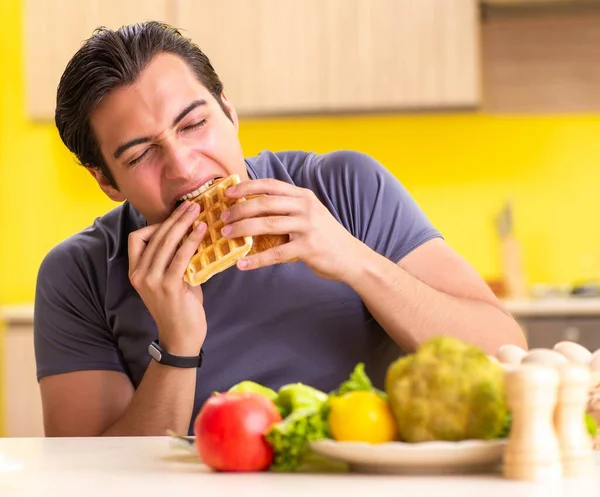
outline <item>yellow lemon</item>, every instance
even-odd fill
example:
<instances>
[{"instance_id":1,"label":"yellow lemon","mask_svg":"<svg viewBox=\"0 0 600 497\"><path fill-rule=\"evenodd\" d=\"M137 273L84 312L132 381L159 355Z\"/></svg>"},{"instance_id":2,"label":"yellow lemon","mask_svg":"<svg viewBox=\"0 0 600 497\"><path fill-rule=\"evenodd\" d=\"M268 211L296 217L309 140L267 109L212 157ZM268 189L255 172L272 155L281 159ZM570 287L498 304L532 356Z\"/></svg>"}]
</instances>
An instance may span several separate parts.
<instances>
[{"instance_id":1,"label":"yellow lemon","mask_svg":"<svg viewBox=\"0 0 600 497\"><path fill-rule=\"evenodd\" d=\"M397 429L393 414L388 403L372 391L353 391L338 397L331 397L330 402L330 410L328 418L329 426L333 438L338 441L350 441L365 442L374 444L390 442L396 439Z\"/></svg>"}]
</instances>

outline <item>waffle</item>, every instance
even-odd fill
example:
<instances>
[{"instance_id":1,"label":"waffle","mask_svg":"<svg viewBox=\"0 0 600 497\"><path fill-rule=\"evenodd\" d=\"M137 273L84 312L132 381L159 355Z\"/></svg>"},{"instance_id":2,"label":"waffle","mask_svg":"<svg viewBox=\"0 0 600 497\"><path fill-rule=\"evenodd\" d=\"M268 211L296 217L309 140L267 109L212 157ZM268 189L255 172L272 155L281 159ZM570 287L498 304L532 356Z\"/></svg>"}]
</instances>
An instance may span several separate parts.
<instances>
[{"instance_id":1,"label":"waffle","mask_svg":"<svg viewBox=\"0 0 600 497\"><path fill-rule=\"evenodd\" d=\"M223 179L218 180L203 193L191 200L200 204L201 208L201 213L193 224L192 230L201 222L207 223L208 230L197 251L192 258L184 276L184 280L193 286L202 284L216 274L236 264L237 260L247 255L255 254L289 241L289 235L273 235L269 234L234 238L223 237L221 233L224 224L220 217L222 212L235 204L259 196L255 195L233 200L225 195L225 190L231 186L240 183L240 177L236 174Z\"/></svg>"},{"instance_id":2,"label":"waffle","mask_svg":"<svg viewBox=\"0 0 600 497\"><path fill-rule=\"evenodd\" d=\"M200 222L205 222L208 228L206 235L189 263L184 276L184 280L193 286L197 286L205 282L214 275L236 264L237 260L248 254L254 242L251 236L232 238L226 238L221 233L224 224L220 217L222 212L239 202L244 202L246 198L234 199L226 196L225 190L231 186L240 183L239 175L233 175L217 181L204 192L190 201L200 203L201 211L192 228L196 228Z\"/></svg>"}]
</instances>

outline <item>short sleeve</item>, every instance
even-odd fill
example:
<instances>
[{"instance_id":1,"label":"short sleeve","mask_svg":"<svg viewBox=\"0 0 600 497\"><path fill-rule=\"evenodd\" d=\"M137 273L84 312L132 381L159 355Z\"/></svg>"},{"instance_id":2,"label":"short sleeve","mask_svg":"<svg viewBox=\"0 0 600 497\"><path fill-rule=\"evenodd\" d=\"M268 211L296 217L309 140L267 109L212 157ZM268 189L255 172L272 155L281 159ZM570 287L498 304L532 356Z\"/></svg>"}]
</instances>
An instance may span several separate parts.
<instances>
[{"instance_id":1,"label":"short sleeve","mask_svg":"<svg viewBox=\"0 0 600 497\"><path fill-rule=\"evenodd\" d=\"M413 250L430 239L441 236L401 182L390 172L370 156L358 152L348 151L340 151L316 156L312 180L316 193L343 225L355 236L376 252L395 262L400 260Z\"/></svg>"},{"instance_id":2,"label":"short sleeve","mask_svg":"<svg viewBox=\"0 0 600 497\"><path fill-rule=\"evenodd\" d=\"M103 316L100 297L97 285L98 275L90 252L74 238L61 243L52 249L44 259L38 272L34 307L34 343L38 380L46 376L69 372L85 370L104 370L125 371L116 345L109 327Z\"/></svg>"}]
</instances>

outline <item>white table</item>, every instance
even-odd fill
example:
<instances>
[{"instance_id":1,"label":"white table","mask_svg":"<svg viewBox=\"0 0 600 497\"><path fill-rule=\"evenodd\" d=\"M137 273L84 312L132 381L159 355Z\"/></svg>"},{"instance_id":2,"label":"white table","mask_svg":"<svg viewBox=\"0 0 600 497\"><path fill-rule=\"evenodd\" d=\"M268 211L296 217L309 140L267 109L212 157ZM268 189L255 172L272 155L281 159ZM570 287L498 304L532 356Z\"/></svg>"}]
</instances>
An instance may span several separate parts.
<instances>
[{"instance_id":1,"label":"white table","mask_svg":"<svg viewBox=\"0 0 600 497\"><path fill-rule=\"evenodd\" d=\"M572 495L577 497L600 496L600 464L594 477L587 479L565 479L557 483L537 483L509 481L498 475L460 476L439 476L431 477L343 474L289 474L259 473L249 474L213 473L192 456L180 450L173 450L167 437L143 438L10 438L0 439L0 452L23 465L20 469L9 472L0 472L0 496L47 497L113 497L120 496L169 497L178 495L211 497L216 496L270 497L358 495L370 497L401 496L423 496L464 497L472 494L487 497L547 497Z\"/></svg>"}]
</instances>

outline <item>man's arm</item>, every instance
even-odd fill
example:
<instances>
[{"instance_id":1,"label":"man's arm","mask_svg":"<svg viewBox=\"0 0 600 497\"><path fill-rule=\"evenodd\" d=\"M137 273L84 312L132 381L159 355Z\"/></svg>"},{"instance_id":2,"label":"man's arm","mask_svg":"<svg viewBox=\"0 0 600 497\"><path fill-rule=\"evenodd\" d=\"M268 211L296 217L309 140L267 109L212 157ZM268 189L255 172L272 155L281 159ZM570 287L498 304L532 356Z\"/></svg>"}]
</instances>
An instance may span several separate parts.
<instances>
[{"instance_id":1,"label":"man's arm","mask_svg":"<svg viewBox=\"0 0 600 497\"><path fill-rule=\"evenodd\" d=\"M510 343L527 348L525 337L517 322L501 306L498 300L475 270L440 238L435 238L414 249L397 264L364 246L362 257L355 258L361 262L344 279L360 296L371 313L393 339L405 350L413 351L423 342L435 335L450 335L478 345L490 354L495 354L501 345Z\"/></svg>"},{"instance_id":2,"label":"man's arm","mask_svg":"<svg viewBox=\"0 0 600 497\"><path fill-rule=\"evenodd\" d=\"M58 255L59 261L52 259L41 272L39 297L36 301L36 350L44 415L45 432L49 436L145 435L164 435L167 428L186 434L191 420L195 392L196 368L182 369L163 365L151 361L136 391L125 373L114 369L120 367L113 338L102 323L94 323L90 317L72 310L87 307L87 299L79 299L78 306L64 302L64 294L72 301L80 294L71 284L75 278L60 279L60 291L54 289L51 267L64 267L59 264L68 252L62 250ZM207 230L203 222L183 243L179 243L197 216L198 206L188 210L189 203L185 203L163 223L144 227L130 234L128 247L130 280L156 322L160 344L167 351L178 356L198 356L206 335L206 324L201 287L192 288L183 281L184 271Z\"/></svg>"},{"instance_id":3,"label":"man's arm","mask_svg":"<svg viewBox=\"0 0 600 497\"><path fill-rule=\"evenodd\" d=\"M196 368L185 369L166 366L152 361L135 393L129 378L123 373L112 371L81 371L49 376L41 379L40 386L43 408L45 436L126 436L164 435L167 429L183 434L187 434L192 414L196 379Z\"/></svg>"},{"instance_id":4,"label":"man's arm","mask_svg":"<svg viewBox=\"0 0 600 497\"><path fill-rule=\"evenodd\" d=\"M290 242L241 259L237 265L240 270L250 270L296 259L301 260L318 275L348 284L359 294L374 317L397 343L405 350L414 350L430 337L437 335L451 335L478 345L493 355L501 344L511 343L526 347L524 335L515 320L501 308L499 302L475 270L440 238L431 239L412 250L396 264L398 257L427 236L436 236L437 232L407 192L388 171L370 159L354 154L338 154L319 170L330 197L322 196L344 223L338 222L313 191L272 179L261 179L245 182L227 190L229 197L258 196L235 205L224 213L226 237L267 234L290 234Z\"/></svg>"}]
</instances>

